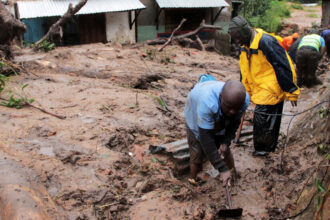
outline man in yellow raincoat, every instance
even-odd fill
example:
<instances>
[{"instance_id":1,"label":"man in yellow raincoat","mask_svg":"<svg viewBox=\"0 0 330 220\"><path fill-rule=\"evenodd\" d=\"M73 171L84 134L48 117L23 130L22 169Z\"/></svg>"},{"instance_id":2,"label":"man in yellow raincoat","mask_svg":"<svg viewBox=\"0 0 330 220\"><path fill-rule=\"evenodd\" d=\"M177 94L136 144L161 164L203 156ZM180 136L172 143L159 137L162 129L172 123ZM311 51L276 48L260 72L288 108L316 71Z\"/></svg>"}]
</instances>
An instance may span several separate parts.
<instances>
[{"instance_id":1,"label":"man in yellow raincoat","mask_svg":"<svg viewBox=\"0 0 330 220\"><path fill-rule=\"evenodd\" d=\"M299 88L295 83L296 77L296 73L291 59L288 54L279 43L280 37L268 33L260 29L252 29L243 17L239 16L233 18L229 25L229 33L233 41L241 45L240 52L240 59L241 79L255 106L253 137L255 150L253 153L254 156L265 156L276 149L279 133L284 100L290 100L293 107L297 105L297 99L300 92Z\"/></svg>"}]
</instances>

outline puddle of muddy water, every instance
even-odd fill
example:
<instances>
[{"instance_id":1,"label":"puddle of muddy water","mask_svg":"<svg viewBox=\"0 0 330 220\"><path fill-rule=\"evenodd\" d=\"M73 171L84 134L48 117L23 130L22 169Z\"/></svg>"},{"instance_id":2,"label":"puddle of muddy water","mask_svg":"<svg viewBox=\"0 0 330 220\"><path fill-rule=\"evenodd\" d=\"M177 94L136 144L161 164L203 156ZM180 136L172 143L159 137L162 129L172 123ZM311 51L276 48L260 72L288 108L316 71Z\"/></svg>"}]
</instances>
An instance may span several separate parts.
<instances>
[{"instance_id":1,"label":"puddle of muddy water","mask_svg":"<svg viewBox=\"0 0 330 220\"><path fill-rule=\"evenodd\" d=\"M38 154L40 154L53 157L54 156L55 156L54 152L53 151L53 147L40 147L39 152L38 150Z\"/></svg>"}]
</instances>

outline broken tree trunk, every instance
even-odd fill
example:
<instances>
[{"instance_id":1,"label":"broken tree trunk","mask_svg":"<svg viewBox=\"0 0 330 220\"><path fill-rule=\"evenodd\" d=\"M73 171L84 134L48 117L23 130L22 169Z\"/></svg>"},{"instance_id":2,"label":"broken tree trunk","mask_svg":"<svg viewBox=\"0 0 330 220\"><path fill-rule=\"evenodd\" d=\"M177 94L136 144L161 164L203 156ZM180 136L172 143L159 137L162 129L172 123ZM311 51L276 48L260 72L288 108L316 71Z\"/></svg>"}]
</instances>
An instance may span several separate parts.
<instances>
[{"instance_id":1,"label":"broken tree trunk","mask_svg":"<svg viewBox=\"0 0 330 220\"><path fill-rule=\"evenodd\" d=\"M67 11L58 21L51 26L49 30L44 37L42 37L37 43L36 41L36 45L40 44L42 41L46 40L51 39L52 36L57 35L61 35L60 33L62 28L64 24L72 18L87 2L87 0L80 0L80 2L73 8L72 4L70 3Z\"/></svg>"},{"instance_id":2,"label":"broken tree trunk","mask_svg":"<svg viewBox=\"0 0 330 220\"><path fill-rule=\"evenodd\" d=\"M16 36L19 40L25 31L26 29L25 24L20 21L13 16L7 9L4 4L0 0L0 52L0 58L2 57L7 59L11 58L11 54L10 47L13 40Z\"/></svg>"},{"instance_id":3,"label":"broken tree trunk","mask_svg":"<svg viewBox=\"0 0 330 220\"><path fill-rule=\"evenodd\" d=\"M201 40L196 33L195 38L196 36L196 40L200 47L200 50L205 51L205 48Z\"/></svg>"},{"instance_id":4,"label":"broken tree trunk","mask_svg":"<svg viewBox=\"0 0 330 220\"><path fill-rule=\"evenodd\" d=\"M175 33L179 30L186 20L187 19L183 18L178 26L178 27L175 28L170 37L164 45L158 49L158 52L162 51L163 49L164 48L171 42Z\"/></svg>"},{"instance_id":5,"label":"broken tree trunk","mask_svg":"<svg viewBox=\"0 0 330 220\"><path fill-rule=\"evenodd\" d=\"M149 41L147 41L147 43L148 45L163 44L163 47L160 49L164 49L164 47L168 45L171 42L175 40L183 42L182 41L188 42L187 41L188 37L195 35L197 35L197 33L203 29L213 29L222 30L222 27L213 25L209 25L205 24L205 21L203 20L198 28L194 29L196 30L180 35L176 36L173 37L171 34L172 40L170 40L170 41L162 38L163 39L157 39ZM200 43L198 39L196 40L199 46L200 44ZM201 49L202 51L204 47L202 45ZM164 43L166 42L167 44L165 44ZM181 25L177 26L180 27L180 26ZM192 42L191 40L190 44ZM173 32L172 35L174 32L173 30ZM168 44L167 41L169 42ZM176 29L175 31L177 31Z\"/></svg>"}]
</instances>

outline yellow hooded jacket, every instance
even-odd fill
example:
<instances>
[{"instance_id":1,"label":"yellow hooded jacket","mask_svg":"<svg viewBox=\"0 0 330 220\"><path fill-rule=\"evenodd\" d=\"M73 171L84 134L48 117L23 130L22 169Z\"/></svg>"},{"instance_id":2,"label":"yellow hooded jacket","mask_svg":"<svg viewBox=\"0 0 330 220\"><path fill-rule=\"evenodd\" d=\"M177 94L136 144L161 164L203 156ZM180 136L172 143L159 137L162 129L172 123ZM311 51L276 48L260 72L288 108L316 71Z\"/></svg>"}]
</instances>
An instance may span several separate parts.
<instances>
[{"instance_id":1,"label":"yellow hooded jacket","mask_svg":"<svg viewBox=\"0 0 330 220\"><path fill-rule=\"evenodd\" d=\"M250 96L253 103L260 105L274 105L286 99L292 101L296 101L300 92L299 88L295 85L296 73L292 61L288 54L280 45L276 37L260 29L256 29L257 32L250 46L251 47L241 46L240 57L240 65L242 82Z\"/></svg>"}]
</instances>

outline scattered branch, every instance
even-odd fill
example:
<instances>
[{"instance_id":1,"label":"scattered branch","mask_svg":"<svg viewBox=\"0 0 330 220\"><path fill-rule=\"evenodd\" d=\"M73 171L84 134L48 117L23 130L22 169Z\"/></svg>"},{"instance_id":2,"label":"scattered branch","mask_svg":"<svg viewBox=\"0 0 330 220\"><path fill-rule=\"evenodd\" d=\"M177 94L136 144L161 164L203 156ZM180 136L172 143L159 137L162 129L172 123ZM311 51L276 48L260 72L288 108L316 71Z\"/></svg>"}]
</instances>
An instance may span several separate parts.
<instances>
[{"instance_id":1,"label":"scattered branch","mask_svg":"<svg viewBox=\"0 0 330 220\"><path fill-rule=\"evenodd\" d=\"M327 155L325 156L324 156L320 162L318 164L314 171L312 172L311 173L304 184L302 190L301 189L300 193L295 202L295 204L297 204L301 197L306 186L311 178L319 169L323 161L326 160Z\"/></svg>"},{"instance_id":2,"label":"scattered branch","mask_svg":"<svg viewBox=\"0 0 330 220\"><path fill-rule=\"evenodd\" d=\"M60 119L64 119L67 117L59 115L58 115L50 112L46 110L31 104L30 102L19 99L16 104L19 104L19 108L23 107L23 106L27 105L34 108L39 110L45 113L58 118ZM10 102L10 100L2 98L0 98L2 100L8 102L6 103ZM17 105L13 106L7 106L10 107L17 107ZM7 105L3 104L1 105L5 106Z\"/></svg>"},{"instance_id":3,"label":"scattered branch","mask_svg":"<svg viewBox=\"0 0 330 220\"><path fill-rule=\"evenodd\" d=\"M174 35L181 27L184 23L185 21L186 23L187 19L183 18L178 26L175 28L170 37L165 44L161 46L158 50L158 52L162 51L172 40Z\"/></svg>"},{"instance_id":4,"label":"scattered branch","mask_svg":"<svg viewBox=\"0 0 330 220\"><path fill-rule=\"evenodd\" d=\"M28 105L31 107L32 107L41 111L52 116L56 117L60 119L65 119L66 117L67 116L63 116L52 113L46 110L36 106L29 103L25 103Z\"/></svg>"},{"instance_id":5,"label":"scattered branch","mask_svg":"<svg viewBox=\"0 0 330 220\"><path fill-rule=\"evenodd\" d=\"M157 39L149 41L147 41L147 44L150 45L160 44L164 44L159 50L160 51L171 42L175 40L182 41L188 44L192 44L194 41L189 38L190 36L197 35L197 33L203 29L213 29L222 30L222 27L220 26L211 25L205 24L205 23L204 19L199 26L199 27L192 31L187 33L175 36L173 36L179 27L180 28L183 22L183 19L180 24L172 33L170 38L166 41L166 39L162 38ZM200 38L197 38L197 44L201 45L200 44L201 40L199 43L198 40ZM204 47L205 46L202 47L202 51Z\"/></svg>"},{"instance_id":6,"label":"scattered branch","mask_svg":"<svg viewBox=\"0 0 330 220\"><path fill-rule=\"evenodd\" d=\"M200 47L202 51L205 51L205 48L201 40L196 33L195 38L196 36L196 40Z\"/></svg>"}]
</instances>

